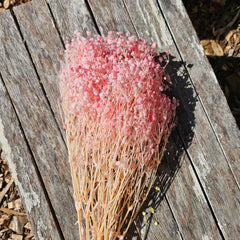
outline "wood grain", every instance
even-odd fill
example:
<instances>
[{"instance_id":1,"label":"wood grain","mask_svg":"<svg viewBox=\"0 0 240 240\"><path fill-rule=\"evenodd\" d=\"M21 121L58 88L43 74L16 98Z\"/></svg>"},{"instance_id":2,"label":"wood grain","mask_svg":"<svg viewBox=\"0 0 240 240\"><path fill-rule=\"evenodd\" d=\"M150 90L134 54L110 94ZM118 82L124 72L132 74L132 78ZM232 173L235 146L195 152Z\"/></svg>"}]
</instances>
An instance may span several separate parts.
<instances>
[{"instance_id":1,"label":"wood grain","mask_svg":"<svg viewBox=\"0 0 240 240\"><path fill-rule=\"evenodd\" d=\"M54 18L58 27L58 29L62 37L64 42L66 42L66 38L72 39L74 36L74 31L78 29L81 33L82 35L86 36L86 31L90 31L94 34L98 33L97 32L93 21L85 3L84 0L73 1L63 0L59 0L57 1L53 0L49 0L48 3L51 10Z\"/></svg>"},{"instance_id":2,"label":"wood grain","mask_svg":"<svg viewBox=\"0 0 240 240\"><path fill-rule=\"evenodd\" d=\"M167 199L172 210L174 216L179 226L180 231L184 239L214 239L218 240L223 239L219 231L218 227L215 222L214 216L212 214L207 201L197 177L185 151L179 161L183 163L179 171L166 194ZM175 139L181 146L181 141L176 134Z\"/></svg>"},{"instance_id":3,"label":"wood grain","mask_svg":"<svg viewBox=\"0 0 240 240\"><path fill-rule=\"evenodd\" d=\"M61 236L58 231L41 183L38 173L34 165L34 159L33 159L25 141L24 137L18 122L12 105L3 84L1 76L0 77L0 144L14 180L16 184L29 220L36 240L51 239L53 235L55 240L61 240ZM7 19L8 12L2 12L0 18L0 23L3 19ZM41 218L38 217L41 212Z\"/></svg>"},{"instance_id":4,"label":"wood grain","mask_svg":"<svg viewBox=\"0 0 240 240\"><path fill-rule=\"evenodd\" d=\"M238 184L240 186L240 156L239 152L240 148L240 132L230 110L225 97L219 85L212 69L204 53L202 46L200 45L199 40L186 12L182 1L176 0L164 0L158 2L164 14L174 39L177 39L177 44L179 50L187 65L190 63L195 67L190 68L189 72L192 81L198 92L200 100L203 105L209 120L214 130L215 136L219 142L219 143ZM183 39L180 42L178 39Z\"/></svg>"},{"instance_id":5,"label":"wood grain","mask_svg":"<svg viewBox=\"0 0 240 240\"><path fill-rule=\"evenodd\" d=\"M65 132L62 126L62 120L60 114L59 108L60 94L59 90L58 85L60 70L60 64L63 60L59 52L64 49L61 40L57 31L55 27L48 8L44 0L40 0L38 1L33 1L13 9L25 42L27 45L38 74L51 107L54 113L54 115L61 130L62 135L65 137Z\"/></svg>"},{"instance_id":6,"label":"wood grain","mask_svg":"<svg viewBox=\"0 0 240 240\"><path fill-rule=\"evenodd\" d=\"M34 158L43 180L54 210L64 235L68 239L78 239L78 230L75 224L76 220L75 209L72 194L71 176L67 161L67 150L54 118L45 97L34 69L31 61L9 11L0 17L0 64L3 80L7 88L20 121L25 135L31 149Z\"/></svg>"},{"instance_id":7,"label":"wood grain","mask_svg":"<svg viewBox=\"0 0 240 240\"><path fill-rule=\"evenodd\" d=\"M95 18L99 29L102 35L107 35L108 30L109 31L116 31L125 33L128 32L132 34L136 34L136 32L132 24L131 25L131 20L126 10L122 1L108 1L102 0L98 1L92 0L87 1L89 2L91 9Z\"/></svg>"}]
</instances>

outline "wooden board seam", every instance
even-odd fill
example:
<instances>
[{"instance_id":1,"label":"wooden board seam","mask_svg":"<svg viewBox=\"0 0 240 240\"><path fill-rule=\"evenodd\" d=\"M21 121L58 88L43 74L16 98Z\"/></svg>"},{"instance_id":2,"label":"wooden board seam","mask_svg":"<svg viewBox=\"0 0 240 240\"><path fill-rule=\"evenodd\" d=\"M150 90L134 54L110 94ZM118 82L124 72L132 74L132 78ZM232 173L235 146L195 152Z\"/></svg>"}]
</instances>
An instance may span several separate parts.
<instances>
[{"instance_id":1,"label":"wooden board seam","mask_svg":"<svg viewBox=\"0 0 240 240\"><path fill-rule=\"evenodd\" d=\"M7 95L11 105L17 121L21 132L28 150L29 154L30 154L32 159L32 163L37 174L40 185L42 189L48 205L54 220L57 227L57 230L62 239L64 240L63 234L62 232L58 221L52 205L45 187L40 173L36 163L32 152L25 134L18 116L13 103L11 99L7 88L0 72L0 78L3 84Z\"/></svg>"},{"instance_id":2,"label":"wooden board seam","mask_svg":"<svg viewBox=\"0 0 240 240\"><path fill-rule=\"evenodd\" d=\"M178 130L178 134L180 138L186 153L191 166L194 172L201 189L202 192L209 208L212 215L215 223L220 234L223 240L224 238L223 231L222 233L221 227L218 222L217 218L215 214L212 206L207 196L207 195L206 191L205 191L202 183L198 175L189 152L185 144L183 139L182 139L181 135Z\"/></svg>"},{"instance_id":3,"label":"wooden board seam","mask_svg":"<svg viewBox=\"0 0 240 240\"><path fill-rule=\"evenodd\" d=\"M64 41L65 42L60 31L56 21L56 19L55 19L49 4L48 1L49 0L45 0L46 4L48 8L52 19L55 27L57 31L63 47L64 49L65 47Z\"/></svg>"},{"instance_id":4,"label":"wooden board seam","mask_svg":"<svg viewBox=\"0 0 240 240\"><path fill-rule=\"evenodd\" d=\"M230 163L227 157L223 147L213 126L212 122L208 113L202 101L201 96L197 93L195 85L192 79L191 75L188 70L183 60L183 58L181 52L177 43L175 39L171 29L160 6L158 1L157 0L157 4L166 24L167 27L175 44L175 45L180 57L184 64L184 67L187 72L192 85L194 90L196 91L197 95L196 95L206 116L211 127L214 133L214 135L222 152L225 159L230 169L233 176L235 182L239 189L240 191L240 186L235 175L233 171Z\"/></svg>"},{"instance_id":5,"label":"wooden board seam","mask_svg":"<svg viewBox=\"0 0 240 240\"><path fill-rule=\"evenodd\" d=\"M24 37L20 28L20 26L17 19L15 14L13 10L11 9L10 11L12 16L14 20L14 22L16 26L21 37L22 41L24 45L29 58L32 64L33 68L35 72L41 88L46 100L52 115L58 129L61 137L64 143L66 148L67 148L66 141L65 143L65 138L63 137L62 132L58 123L50 102L48 98L44 87L42 83L38 72L35 64L30 53L27 43L24 38ZM59 35L60 39L62 38Z\"/></svg>"}]
</instances>

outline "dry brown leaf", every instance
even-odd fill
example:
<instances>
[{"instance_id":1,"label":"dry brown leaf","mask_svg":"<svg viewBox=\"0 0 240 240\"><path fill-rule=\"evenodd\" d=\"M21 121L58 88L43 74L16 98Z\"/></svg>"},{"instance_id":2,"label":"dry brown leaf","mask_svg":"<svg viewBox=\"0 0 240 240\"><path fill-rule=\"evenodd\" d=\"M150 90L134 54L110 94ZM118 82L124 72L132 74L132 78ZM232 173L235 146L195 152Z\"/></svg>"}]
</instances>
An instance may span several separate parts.
<instances>
[{"instance_id":1,"label":"dry brown leaf","mask_svg":"<svg viewBox=\"0 0 240 240\"><path fill-rule=\"evenodd\" d=\"M26 216L13 216L11 223L10 222L9 228L18 234L23 234L23 228L26 223L28 220Z\"/></svg>"},{"instance_id":2,"label":"dry brown leaf","mask_svg":"<svg viewBox=\"0 0 240 240\"><path fill-rule=\"evenodd\" d=\"M217 56L222 56L224 55L222 47L214 40L210 40L206 39L208 40L201 40L200 42L204 49L206 55Z\"/></svg>"}]
</instances>

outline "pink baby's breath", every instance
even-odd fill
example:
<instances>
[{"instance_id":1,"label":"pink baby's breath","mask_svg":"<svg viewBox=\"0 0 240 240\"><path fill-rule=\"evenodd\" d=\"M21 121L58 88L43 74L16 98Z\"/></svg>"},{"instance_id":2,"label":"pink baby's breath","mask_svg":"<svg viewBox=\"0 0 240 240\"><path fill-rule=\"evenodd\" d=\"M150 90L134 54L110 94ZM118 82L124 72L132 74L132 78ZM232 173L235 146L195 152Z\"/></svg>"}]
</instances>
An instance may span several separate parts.
<instances>
[{"instance_id":1,"label":"pink baby's breath","mask_svg":"<svg viewBox=\"0 0 240 240\"><path fill-rule=\"evenodd\" d=\"M123 234L122 227L125 217L120 214L134 218L139 209L133 203L135 198L142 204L148 193L152 183L158 166L162 158L165 147L172 128L178 102L175 98L171 99L164 92L168 87L163 80L165 66L161 66L162 58L156 61L158 55L155 51L157 43L149 43L143 39L139 39L128 34L109 32L106 37L99 36L91 36L91 32L87 32L87 38L80 35L80 31L75 31L76 38L66 44L65 61L62 68L60 86L65 120L64 124L66 128L68 147L71 158L69 158L72 172L76 206L79 214L83 215L86 220L86 228L85 235L87 239L116 239L118 235ZM124 204L132 211L126 211L119 204ZM113 222L109 227L106 222ZM170 82L169 76L165 79ZM81 231L83 228L79 221ZM90 238L89 232L94 237ZM114 209L113 213L108 209ZM170 55L167 50L166 55ZM101 223L97 222L101 219Z\"/></svg>"},{"instance_id":2,"label":"pink baby's breath","mask_svg":"<svg viewBox=\"0 0 240 240\"><path fill-rule=\"evenodd\" d=\"M134 140L140 143L159 144L158 136L160 126L163 122L165 126L170 123L173 110L176 106L176 103L166 96L163 91L165 88L162 78L164 70L154 59L158 54L154 51L157 47L156 43L148 44L146 40L138 39L134 36L125 37L127 36L118 32L119 37L114 38L114 32L109 32L105 39L100 36L90 39L80 37L66 45L66 63L63 67L60 85L62 96L69 113L90 118L94 116L92 120L99 119L104 119L110 127L115 121L120 129L126 126L125 120L133 122L128 128L129 139L127 143L131 145ZM74 33L78 36L78 30ZM91 36L90 31L86 35ZM168 131L163 128L162 131ZM167 50L166 54L169 54Z\"/></svg>"}]
</instances>

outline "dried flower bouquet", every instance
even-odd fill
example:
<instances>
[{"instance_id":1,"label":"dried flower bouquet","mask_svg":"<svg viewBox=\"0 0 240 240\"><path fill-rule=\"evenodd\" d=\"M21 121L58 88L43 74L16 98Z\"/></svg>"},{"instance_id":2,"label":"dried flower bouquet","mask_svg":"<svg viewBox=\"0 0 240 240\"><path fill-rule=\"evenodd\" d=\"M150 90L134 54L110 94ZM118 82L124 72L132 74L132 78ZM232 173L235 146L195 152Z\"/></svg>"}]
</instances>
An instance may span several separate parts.
<instances>
[{"instance_id":1,"label":"dried flower bouquet","mask_svg":"<svg viewBox=\"0 0 240 240\"><path fill-rule=\"evenodd\" d=\"M167 141L173 125L177 103L175 98L171 99L163 93L167 87L163 82L164 67L155 61L156 56L156 43L151 44L143 39L138 39L127 34L117 33L117 38L112 31L105 37L97 36L91 37L91 33L87 32L88 38L80 36L80 31L75 31L76 37L71 42L66 44L65 59L61 73L60 86L67 140L74 192L75 203L78 214L78 219L81 239L93 240L123 239L128 229L146 198L154 180L157 168L162 158Z\"/></svg>"}]
</instances>

